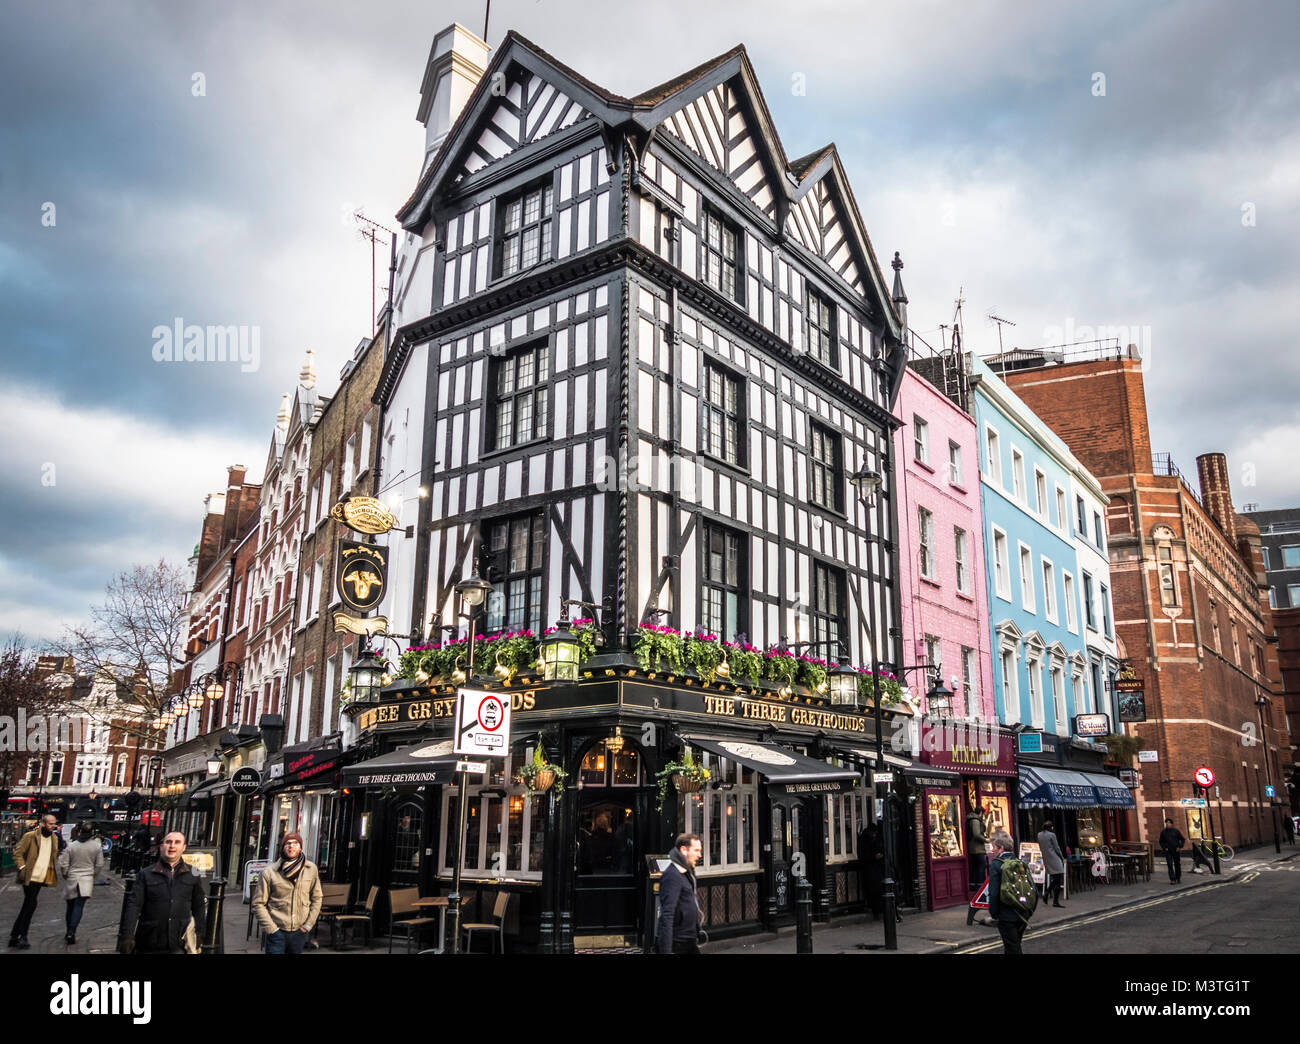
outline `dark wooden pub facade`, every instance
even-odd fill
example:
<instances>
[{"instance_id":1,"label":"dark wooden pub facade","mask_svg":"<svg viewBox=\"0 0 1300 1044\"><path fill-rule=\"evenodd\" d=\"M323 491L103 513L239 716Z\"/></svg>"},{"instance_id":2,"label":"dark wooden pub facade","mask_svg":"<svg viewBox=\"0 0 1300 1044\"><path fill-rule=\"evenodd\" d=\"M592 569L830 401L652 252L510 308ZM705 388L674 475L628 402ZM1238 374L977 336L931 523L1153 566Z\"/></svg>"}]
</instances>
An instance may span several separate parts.
<instances>
[{"instance_id":1,"label":"dark wooden pub facade","mask_svg":"<svg viewBox=\"0 0 1300 1044\"><path fill-rule=\"evenodd\" d=\"M768 926L791 913L793 873L808 874L821 916L856 902L855 834L878 810L869 787L876 728L855 704L645 674L628 652L643 621L861 665L898 663L892 406L905 360L903 302L892 302L834 146L788 160L742 47L632 99L609 94L512 32L480 69L486 46L458 26L435 39L419 112L431 132L424 173L398 217L409 234L395 275L397 332L375 395L385 412L379 484L420 484L393 534L389 590L380 608L393 633L466 634L455 584L478 574L494 586L476 633L529 630L540 636L580 601L605 633L600 669L575 681L510 686L515 715L510 762L471 791L464 874L520 892L506 929L527 945L564 953L584 938L641 935L647 928L646 856L661 855L681 829L702 835L701 895L710 932ZM455 791L446 761L451 693L399 680L372 704L349 707L358 739L352 762L421 751L418 771L344 774L354 806L349 827L363 881L441 891L450 872L447 825ZM686 744L715 774L704 791L657 800L654 773ZM565 796L527 795L512 777L537 744L570 774ZM862 469L879 475L878 495L860 499L848 477ZM441 94L460 84L467 99L460 111Z\"/></svg>"}]
</instances>

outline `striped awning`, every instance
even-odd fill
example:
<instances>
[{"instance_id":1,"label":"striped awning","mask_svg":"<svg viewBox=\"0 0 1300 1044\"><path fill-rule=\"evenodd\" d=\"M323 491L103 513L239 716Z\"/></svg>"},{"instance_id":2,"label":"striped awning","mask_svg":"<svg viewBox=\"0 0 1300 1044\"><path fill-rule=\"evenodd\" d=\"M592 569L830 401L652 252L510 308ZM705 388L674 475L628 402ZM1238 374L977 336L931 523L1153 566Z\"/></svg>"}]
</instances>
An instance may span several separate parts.
<instances>
[{"instance_id":1,"label":"striped awning","mask_svg":"<svg viewBox=\"0 0 1300 1044\"><path fill-rule=\"evenodd\" d=\"M1054 808L1072 808L1095 807L1100 803L1097 792L1085 774L1067 770L1021 765L1019 769L1019 804L1023 807Z\"/></svg>"}]
</instances>

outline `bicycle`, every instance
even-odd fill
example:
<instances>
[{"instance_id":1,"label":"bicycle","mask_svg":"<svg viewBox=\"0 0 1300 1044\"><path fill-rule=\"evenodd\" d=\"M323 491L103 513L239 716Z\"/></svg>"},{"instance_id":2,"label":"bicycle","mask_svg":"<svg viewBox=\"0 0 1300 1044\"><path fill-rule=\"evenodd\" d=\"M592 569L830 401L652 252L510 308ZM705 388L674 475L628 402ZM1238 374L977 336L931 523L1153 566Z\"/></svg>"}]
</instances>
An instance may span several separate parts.
<instances>
[{"instance_id":1,"label":"bicycle","mask_svg":"<svg viewBox=\"0 0 1300 1044\"><path fill-rule=\"evenodd\" d=\"M1213 857L1217 853L1221 861L1227 861L1233 859L1235 853L1231 846L1217 839L1202 841L1201 844L1204 852L1207 857Z\"/></svg>"}]
</instances>

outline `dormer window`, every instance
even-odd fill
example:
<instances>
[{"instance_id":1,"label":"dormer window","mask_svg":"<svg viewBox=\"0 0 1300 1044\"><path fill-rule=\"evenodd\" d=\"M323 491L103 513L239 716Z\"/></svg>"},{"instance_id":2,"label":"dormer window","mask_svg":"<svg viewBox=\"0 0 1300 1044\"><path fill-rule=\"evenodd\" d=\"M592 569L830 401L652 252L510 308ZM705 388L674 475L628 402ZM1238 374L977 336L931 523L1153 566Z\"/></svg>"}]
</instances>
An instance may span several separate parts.
<instances>
[{"instance_id":1,"label":"dormer window","mask_svg":"<svg viewBox=\"0 0 1300 1044\"><path fill-rule=\"evenodd\" d=\"M730 300L741 303L743 280L739 278L740 266L739 246L741 238L735 227L723 220L718 214L706 208L703 213L701 273L705 282Z\"/></svg>"},{"instance_id":2,"label":"dormer window","mask_svg":"<svg viewBox=\"0 0 1300 1044\"><path fill-rule=\"evenodd\" d=\"M553 190L550 178L544 182L533 185L502 203L499 212L496 256L499 276L504 277L512 275L549 260L553 211Z\"/></svg>"}]
</instances>

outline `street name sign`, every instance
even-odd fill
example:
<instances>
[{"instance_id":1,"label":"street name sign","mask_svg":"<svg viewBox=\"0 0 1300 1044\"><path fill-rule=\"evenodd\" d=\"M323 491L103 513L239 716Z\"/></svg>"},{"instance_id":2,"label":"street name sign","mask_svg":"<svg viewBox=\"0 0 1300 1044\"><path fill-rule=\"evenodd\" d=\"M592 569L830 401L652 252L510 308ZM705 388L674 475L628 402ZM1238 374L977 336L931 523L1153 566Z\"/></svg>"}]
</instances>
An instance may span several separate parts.
<instances>
[{"instance_id":1,"label":"street name sign","mask_svg":"<svg viewBox=\"0 0 1300 1044\"><path fill-rule=\"evenodd\" d=\"M1179 799L1179 806L1191 808L1203 808L1207 807L1207 798L1187 797Z\"/></svg>"},{"instance_id":2,"label":"street name sign","mask_svg":"<svg viewBox=\"0 0 1300 1044\"><path fill-rule=\"evenodd\" d=\"M456 726L454 752L459 755L505 757L509 754L511 707L510 695L487 691L460 689L457 694Z\"/></svg>"},{"instance_id":3,"label":"street name sign","mask_svg":"<svg viewBox=\"0 0 1300 1044\"><path fill-rule=\"evenodd\" d=\"M488 766L487 762L462 760L457 762L456 771L477 774L485 774L488 770Z\"/></svg>"},{"instance_id":4,"label":"street name sign","mask_svg":"<svg viewBox=\"0 0 1300 1044\"><path fill-rule=\"evenodd\" d=\"M1149 763L1158 762L1158 750L1138 750L1138 759L1139 763Z\"/></svg>"}]
</instances>

